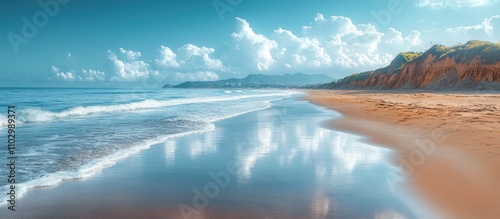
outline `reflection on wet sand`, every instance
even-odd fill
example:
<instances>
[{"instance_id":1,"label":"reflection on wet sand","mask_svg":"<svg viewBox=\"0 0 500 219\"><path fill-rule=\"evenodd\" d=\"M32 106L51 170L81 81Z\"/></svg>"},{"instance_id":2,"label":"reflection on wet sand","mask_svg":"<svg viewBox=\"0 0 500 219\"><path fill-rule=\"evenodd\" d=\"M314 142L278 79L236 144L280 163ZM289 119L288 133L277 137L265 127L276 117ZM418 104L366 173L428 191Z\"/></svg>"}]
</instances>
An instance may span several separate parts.
<instances>
[{"instance_id":1,"label":"reflection on wet sand","mask_svg":"<svg viewBox=\"0 0 500 219\"><path fill-rule=\"evenodd\" d=\"M387 149L375 147L359 142L359 137L318 127L317 125L322 120L318 120L316 124L304 125L303 121L290 121L278 124L273 122L275 115L262 111L255 114L259 116L257 127L251 135L245 137L245 141L238 144L238 161L241 167L241 173L240 178L245 179L251 178L251 174L252 169L258 161L266 157L270 157L278 160L280 166L292 166L294 162L306 165L313 163L318 180L325 180L326 175L331 176L348 176L358 164L366 166L375 163L385 162L384 155L390 152ZM316 159L321 156L324 159Z\"/></svg>"},{"instance_id":2,"label":"reflection on wet sand","mask_svg":"<svg viewBox=\"0 0 500 219\"><path fill-rule=\"evenodd\" d=\"M222 188L219 195L205 208L199 211L198 218L212 218L224 215L239 215L243 218L255 216L262 217L267 216L275 218L312 218L361 217L384 218L395 216L402 218L407 218L413 215L388 187L384 176L394 171L386 160L390 150L369 145L361 142L360 137L320 127L321 123L335 116L334 112L322 110L308 104L290 101L282 101L285 107L279 105L239 117L240 121L227 124L223 122L214 131L185 137L183 141L172 139L164 143L165 157L166 163L174 168L178 165L190 166L189 161L183 160L181 165L176 161L188 158L199 166L220 166L222 171L227 163L236 162L238 170L231 180L233 187ZM202 186L207 183L201 180L198 185Z\"/></svg>"}]
</instances>

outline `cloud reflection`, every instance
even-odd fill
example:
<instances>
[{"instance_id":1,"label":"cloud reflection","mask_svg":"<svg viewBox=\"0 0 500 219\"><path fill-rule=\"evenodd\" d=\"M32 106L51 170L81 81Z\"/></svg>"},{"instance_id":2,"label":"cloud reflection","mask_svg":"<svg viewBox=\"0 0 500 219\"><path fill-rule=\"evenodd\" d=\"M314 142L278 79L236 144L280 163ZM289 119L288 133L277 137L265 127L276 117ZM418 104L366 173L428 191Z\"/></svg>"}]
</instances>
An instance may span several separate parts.
<instances>
[{"instance_id":1,"label":"cloud reflection","mask_svg":"<svg viewBox=\"0 0 500 219\"><path fill-rule=\"evenodd\" d=\"M265 122L262 119L258 124L258 129L256 130L255 137L251 140L247 141L247 144L240 144L239 147L243 149L239 152L241 153L238 158L241 168L239 180L243 180L251 178L251 171L255 164L259 159L264 157L270 153L277 151L277 146L283 142L278 142L275 140L280 138L272 131L274 128L272 122ZM270 116L264 111L257 113L263 117Z\"/></svg>"},{"instance_id":2,"label":"cloud reflection","mask_svg":"<svg viewBox=\"0 0 500 219\"><path fill-rule=\"evenodd\" d=\"M165 158L167 166L173 165L175 162L176 145L176 141L172 139L169 139L164 142L165 152Z\"/></svg>"},{"instance_id":3,"label":"cloud reflection","mask_svg":"<svg viewBox=\"0 0 500 219\"><path fill-rule=\"evenodd\" d=\"M191 159L195 159L202 155L209 154L217 152L217 147L215 141L214 135L216 135L216 131L212 131L202 134L198 134L190 136L191 139L190 139L188 147L189 147L189 154Z\"/></svg>"},{"instance_id":4,"label":"cloud reflection","mask_svg":"<svg viewBox=\"0 0 500 219\"><path fill-rule=\"evenodd\" d=\"M295 115L289 109L284 115L280 115L278 110L258 111L256 129L249 129L250 134L246 136L246 140L240 143L237 158L240 165L239 181L246 181L252 178L252 171L260 162L264 165L268 165L274 159L278 159L275 161L282 168L287 168L298 165L303 166L312 165L315 176L317 181L332 181L340 176L349 178L358 165L366 166L377 163L383 162L384 156L389 150L372 146L361 142L359 137L349 134L320 127L319 126L325 119L324 115L316 117L310 116L302 120L297 120ZM279 122L275 122L276 116L280 117Z\"/></svg>"}]
</instances>

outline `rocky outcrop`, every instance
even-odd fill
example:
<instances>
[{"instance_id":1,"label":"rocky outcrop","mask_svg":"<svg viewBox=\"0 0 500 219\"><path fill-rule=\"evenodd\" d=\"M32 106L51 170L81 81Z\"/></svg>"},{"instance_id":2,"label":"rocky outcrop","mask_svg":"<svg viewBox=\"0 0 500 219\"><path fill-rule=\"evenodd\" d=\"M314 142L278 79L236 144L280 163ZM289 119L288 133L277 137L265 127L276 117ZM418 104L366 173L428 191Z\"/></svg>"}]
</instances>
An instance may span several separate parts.
<instances>
[{"instance_id":1,"label":"rocky outcrop","mask_svg":"<svg viewBox=\"0 0 500 219\"><path fill-rule=\"evenodd\" d=\"M326 87L330 89L430 89L465 90L469 89L494 90L500 90L500 43L493 43L481 41L470 41L465 44L453 47L447 47L440 45L435 45L425 52L421 54L415 53L400 53L389 66L372 71L351 75L343 79L333 82Z\"/></svg>"}]
</instances>

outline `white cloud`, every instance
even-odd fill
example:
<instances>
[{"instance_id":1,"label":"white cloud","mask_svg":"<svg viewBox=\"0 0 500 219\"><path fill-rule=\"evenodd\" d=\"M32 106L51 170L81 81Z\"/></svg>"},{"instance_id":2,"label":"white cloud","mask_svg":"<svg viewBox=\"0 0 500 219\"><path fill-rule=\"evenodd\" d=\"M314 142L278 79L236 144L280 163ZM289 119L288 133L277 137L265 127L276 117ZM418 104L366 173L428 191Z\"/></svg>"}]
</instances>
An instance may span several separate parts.
<instances>
[{"instance_id":1,"label":"white cloud","mask_svg":"<svg viewBox=\"0 0 500 219\"><path fill-rule=\"evenodd\" d=\"M359 33L356 26L350 18L341 16L332 16L327 19L321 14L317 14L315 18L313 23L309 26L304 26L302 29L303 35L311 38L315 38L321 41L329 41L334 38L338 36L342 36L355 33Z\"/></svg>"},{"instance_id":2,"label":"white cloud","mask_svg":"<svg viewBox=\"0 0 500 219\"><path fill-rule=\"evenodd\" d=\"M419 31L414 31L406 36L394 29L388 35L376 29L375 25L367 24L355 24L349 17L336 16L326 17L322 14L318 14L310 25L302 27L302 32L300 36L288 30L281 28L276 29L270 36L255 33L246 20L237 17L238 31L232 34L234 42L228 56L229 63L246 72L260 71L270 73L280 73L293 71L314 72L330 72L334 70L338 72L353 72L381 67L389 63L392 59L402 48L409 49L420 49L422 44ZM386 45L393 46L388 49ZM235 58L243 60L238 62Z\"/></svg>"},{"instance_id":3,"label":"white cloud","mask_svg":"<svg viewBox=\"0 0 500 219\"><path fill-rule=\"evenodd\" d=\"M175 80L178 81L210 81L219 80L219 76L215 72L209 71L200 71L198 72L182 73L178 72L173 75Z\"/></svg>"},{"instance_id":4,"label":"white cloud","mask_svg":"<svg viewBox=\"0 0 500 219\"><path fill-rule=\"evenodd\" d=\"M215 48L203 47L205 46L199 47L192 44L186 44L178 49L176 54L171 48L161 45L159 57L155 60L156 66L154 66L156 74L169 81L182 82L188 80L198 80L202 81L217 80L219 79L217 72L227 72L228 70L220 59L213 58L215 52Z\"/></svg>"},{"instance_id":5,"label":"white cloud","mask_svg":"<svg viewBox=\"0 0 500 219\"><path fill-rule=\"evenodd\" d=\"M316 39L305 38L296 36L290 31L279 28L280 29L275 30L272 37L277 43L278 41L279 52L276 56L280 63L287 68L291 69L295 69L303 67L309 67L313 68L326 67L331 66L332 63L330 55L326 52L325 48L322 47L320 42Z\"/></svg>"},{"instance_id":6,"label":"white cloud","mask_svg":"<svg viewBox=\"0 0 500 219\"><path fill-rule=\"evenodd\" d=\"M157 65L168 68L175 68L179 67L179 64L176 59L177 55L168 47L162 45L159 51L160 52L160 56L159 58L155 60Z\"/></svg>"},{"instance_id":7,"label":"white cloud","mask_svg":"<svg viewBox=\"0 0 500 219\"><path fill-rule=\"evenodd\" d=\"M383 41L385 34L376 29L375 25L367 24L354 24L351 19L347 17L337 16L332 16L326 19L322 14L318 14L313 23L309 26L303 26L303 32L304 36L320 40L321 44L332 58L333 66L331 67L345 69L349 71L365 70L383 66L389 63L393 57L395 50L389 50L383 47ZM397 39L392 39L385 37L385 40L391 41L400 41L399 44L404 44L402 33L398 32L399 35L393 36Z\"/></svg>"},{"instance_id":8,"label":"white cloud","mask_svg":"<svg viewBox=\"0 0 500 219\"><path fill-rule=\"evenodd\" d=\"M71 81L71 82L76 80L74 74L74 72L72 71L65 72L58 68L59 67L53 66L52 66L50 70L50 71L55 77L57 79L65 81Z\"/></svg>"},{"instance_id":9,"label":"white cloud","mask_svg":"<svg viewBox=\"0 0 500 219\"><path fill-rule=\"evenodd\" d=\"M406 45L410 47L411 48L418 47L422 45L423 43L421 39L421 34L419 31L415 30L413 30L404 40Z\"/></svg>"},{"instance_id":10,"label":"white cloud","mask_svg":"<svg viewBox=\"0 0 500 219\"><path fill-rule=\"evenodd\" d=\"M234 57L240 60L236 62L239 66L247 66L249 65L244 63L249 63L254 66L255 66L257 71L267 71L276 61L273 56L277 50L278 44L274 41L269 39L265 36L260 34L256 34L245 19L237 18L238 31L231 34L235 42L236 46L234 49L235 56Z\"/></svg>"},{"instance_id":11,"label":"white cloud","mask_svg":"<svg viewBox=\"0 0 500 219\"><path fill-rule=\"evenodd\" d=\"M210 56L215 52L215 49L206 47L199 47L192 44L187 44L180 48L179 48L178 52L180 60L181 66L186 69L193 68L199 70L216 70L221 71L225 69L221 60L211 58Z\"/></svg>"},{"instance_id":12,"label":"white cloud","mask_svg":"<svg viewBox=\"0 0 500 219\"><path fill-rule=\"evenodd\" d=\"M136 52L129 50L127 51L120 47L118 55L113 52L108 50L108 59L112 64L114 76L110 78L111 81L124 82L135 82L143 79L147 79L150 73L150 68L149 64L139 59L141 56L141 52Z\"/></svg>"},{"instance_id":13,"label":"white cloud","mask_svg":"<svg viewBox=\"0 0 500 219\"><path fill-rule=\"evenodd\" d=\"M52 66L50 70L53 75L54 79L65 81L74 82L87 82L104 81L105 79L105 73L100 71L89 69L90 70L83 69L79 72L72 70L65 72L63 71L59 68L55 66Z\"/></svg>"},{"instance_id":14,"label":"white cloud","mask_svg":"<svg viewBox=\"0 0 500 219\"><path fill-rule=\"evenodd\" d=\"M103 72L91 69L88 70L82 69L81 75L78 76L79 80L84 81L92 82L97 81L104 81L105 79L105 73Z\"/></svg>"},{"instance_id":15,"label":"white cloud","mask_svg":"<svg viewBox=\"0 0 500 219\"><path fill-rule=\"evenodd\" d=\"M455 8L474 7L478 7L490 5L499 1L500 0L418 0L417 5L419 7L424 7L433 9L450 8L457 9Z\"/></svg>"},{"instance_id":16,"label":"white cloud","mask_svg":"<svg viewBox=\"0 0 500 219\"><path fill-rule=\"evenodd\" d=\"M446 32L456 39L458 40L462 40L466 41L470 39L477 39L490 40L497 41L500 37L500 15L497 15L490 18L484 19L480 24L469 26L463 26L452 28L446 29Z\"/></svg>"},{"instance_id":17,"label":"white cloud","mask_svg":"<svg viewBox=\"0 0 500 219\"><path fill-rule=\"evenodd\" d=\"M135 60L139 58L140 58L141 54L140 52L135 52L131 50L126 50L122 48L119 48L120 53L124 55L125 55L126 58L130 60Z\"/></svg>"},{"instance_id":18,"label":"white cloud","mask_svg":"<svg viewBox=\"0 0 500 219\"><path fill-rule=\"evenodd\" d=\"M401 32L396 30L393 28L389 28L386 32L383 39L383 43L384 43L387 45L392 45L397 44L395 45L400 45L404 44L404 40Z\"/></svg>"}]
</instances>

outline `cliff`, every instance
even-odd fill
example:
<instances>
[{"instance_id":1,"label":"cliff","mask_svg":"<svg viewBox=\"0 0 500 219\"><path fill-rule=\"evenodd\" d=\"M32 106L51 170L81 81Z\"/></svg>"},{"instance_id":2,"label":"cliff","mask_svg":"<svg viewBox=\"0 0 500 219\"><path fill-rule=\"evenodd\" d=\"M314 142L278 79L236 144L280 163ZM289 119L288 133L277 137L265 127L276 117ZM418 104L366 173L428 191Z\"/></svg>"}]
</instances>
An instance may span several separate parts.
<instances>
[{"instance_id":1,"label":"cliff","mask_svg":"<svg viewBox=\"0 0 500 219\"><path fill-rule=\"evenodd\" d=\"M427 89L466 90L470 89L491 90L500 90L500 43L494 43L482 41L470 41L465 44L452 47L448 47L441 45L436 45L432 47L424 53L415 53L411 52L398 54L388 67L370 71L351 75L329 84L326 89Z\"/></svg>"}]
</instances>

